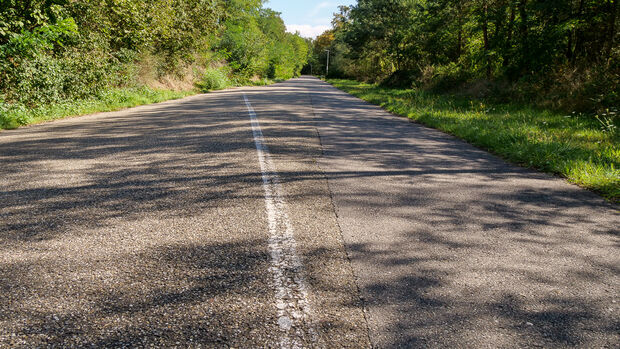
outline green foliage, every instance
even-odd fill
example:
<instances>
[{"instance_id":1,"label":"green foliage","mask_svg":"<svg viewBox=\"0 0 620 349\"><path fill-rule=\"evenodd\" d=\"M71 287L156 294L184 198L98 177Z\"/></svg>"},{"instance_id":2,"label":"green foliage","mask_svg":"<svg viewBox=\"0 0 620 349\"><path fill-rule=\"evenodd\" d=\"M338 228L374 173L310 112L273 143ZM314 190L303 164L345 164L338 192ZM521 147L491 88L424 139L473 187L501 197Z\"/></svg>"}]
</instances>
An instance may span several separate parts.
<instances>
[{"instance_id":1,"label":"green foliage","mask_svg":"<svg viewBox=\"0 0 620 349\"><path fill-rule=\"evenodd\" d=\"M187 91L183 92L164 90L155 90L144 87L134 88L109 89L89 98L48 104L34 108L28 108L22 104L16 103L10 105L0 101L0 129L12 129L21 126L69 116L82 115L97 112L113 111L144 104L155 103L167 100L181 98L189 95L193 92Z\"/></svg>"},{"instance_id":2,"label":"green foliage","mask_svg":"<svg viewBox=\"0 0 620 349\"><path fill-rule=\"evenodd\" d=\"M59 19L56 24L45 24L30 31L24 29L19 33L14 33L6 43L0 46L0 89L8 100L23 102L27 101L33 104L59 100L62 95L62 81L65 74L62 60L55 57L51 54L55 48L60 49L75 36L77 29L74 20L70 19Z\"/></svg>"},{"instance_id":3,"label":"green foliage","mask_svg":"<svg viewBox=\"0 0 620 349\"><path fill-rule=\"evenodd\" d=\"M265 38L258 25L256 18L252 17L248 17L239 20L231 21L226 24L227 28L223 35L220 45L220 49L227 53L226 54L229 62L234 71L246 77L250 77L266 69L267 63Z\"/></svg>"},{"instance_id":4,"label":"green foliage","mask_svg":"<svg viewBox=\"0 0 620 349\"><path fill-rule=\"evenodd\" d=\"M0 101L0 129L11 129L16 128L22 125L26 125L31 122L31 118L26 107L21 104L13 104L9 105L4 102Z\"/></svg>"},{"instance_id":5,"label":"green foliage","mask_svg":"<svg viewBox=\"0 0 620 349\"><path fill-rule=\"evenodd\" d=\"M255 15L248 15L229 20L226 24L226 28L218 48L224 53L234 72L248 79L256 76L274 79L288 79L299 75L307 61L308 53L308 46L305 40L297 35L286 33L286 28L278 13L268 9L263 9Z\"/></svg>"},{"instance_id":6,"label":"green foliage","mask_svg":"<svg viewBox=\"0 0 620 349\"><path fill-rule=\"evenodd\" d=\"M205 71L201 80L198 84L198 87L204 92L208 92L208 91L224 89L232 85L232 83L228 77L228 73L222 68L210 68Z\"/></svg>"},{"instance_id":7,"label":"green foliage","mask_svg":"<svg viewBox=\"0 0 620 349\"><path fill-rule=\"evenodd\" d=\"M6 44L0 46L0 53L4 59L9 59L13 57L35 57L39 52L51 50L56 46L64 47L63 43L74 37L77 32L77 26L72 18L60 19L56 24L46 24L31 31L23 30L21 33L13 35Z\"/></svg>"},{"instance_id":8,"label":"green foliage","mask_svg":"<svg viewBox=\"0 0 620 349\"><path fill-rule=\"evenodd\" d=\"M408 117L426 125L449 133L519 164L566 177L569 181L597 191L613 201L620 201L620 134L616 131L620 123L615 116L618 111L610 109L596 117L575 113L568 115L530 107L520 104L497 104L486 101L460 97L434 94L417 89L392 89L373 84L365 84L350 80L329 80L335 86L367 101L381 106L391 112Z\"/></svg>"},{"instance_id":9,"label":"green foliage","mask_svg":"<svg viewBox=\"0 0 620 349\"><path fill-rule=\"evenodd\" d=\"M620 26L619 8L616 0L550 0L359 0L354 6L341 8L334 16L333 28L315 39L312 62L321 66L314 71L325 71L325 50L329 49L333 57L330 68L335 76L348 76L363 81L382 82L386 85L419 86L446 92L463 91L465 87L480 81L493 82L504 89L504 95L545 105L552 104L563 109L600 110L619 104L618 94L620 75L620 51L617 44L617 33Z\"/></svg>"},{"instance_id":10,"label":"green foliage","mask_svg":"<svg viewBox=\"0 0 620 349\"><path fill-rule=\"evenodd\" d=\"M0 45L4 45L16 35L26 32L36 32L38 28L46 27L50 24L60 22L60 18L66 18L65 6L68 4L68 0L31 0L27 1L21 0L0 0Z\"/></svg>"},{"instance_id":11,"label":"green foliage","mask_svg":"<svg viewBox=\"0 0 620 349\"><path fill-rule=\"evenodd\" d=\"M457 86L461 86L471 78L471 73L456 63L452 62L444 65L440 65L435 67L429 66L422 76L419 80L422 84L423 87L433 91L447 91ZM411 86L414 81L408 85Z\"/></svg>"},{"instance_id":12,"label":"green foliage","mask_svg":"<svg viewBox=\"0 0 620 349\"><path fill-rule=\"evenodd\" d=\"M0 95L3 110L12 110L10 120L5 117L5 124L18 125L27 123L27 118L22 116L24 108L30 110L100 97L108 91L128 91L146 84L161 85L156 79L165 80L172 76L185 81L189 75L205 91L237 84L264 82L266 77L273 79L285 79L298 75L307 60L308 44L297 35L286 33L284 24L277 12L263 8L261 0L68 0L0 0ZM207 68L216 65L222 67L217 69Z\"/></svg>"},{"instance_id":13,"label":"green foliage","mask_svg":"<svg viewBox=\"0 0 620 349\"><path fill-rule=\"evenodd\" d=\"M85 98L96 94L109 86L120 86L129 82L127 63L121 62L128 59L122 57L123 52L118 52L116 56L111 56L101 49L92 48L87 56L80 47L69 47L57 53L41 50L27 51L29 54L6 56L5 64L0 67L0 75L2 79L0 86L7 101L18 102L32 107L48 103L54 103L73 98ZM128 56L132 52L126 52Z\"/></svg>"}]
</instances>

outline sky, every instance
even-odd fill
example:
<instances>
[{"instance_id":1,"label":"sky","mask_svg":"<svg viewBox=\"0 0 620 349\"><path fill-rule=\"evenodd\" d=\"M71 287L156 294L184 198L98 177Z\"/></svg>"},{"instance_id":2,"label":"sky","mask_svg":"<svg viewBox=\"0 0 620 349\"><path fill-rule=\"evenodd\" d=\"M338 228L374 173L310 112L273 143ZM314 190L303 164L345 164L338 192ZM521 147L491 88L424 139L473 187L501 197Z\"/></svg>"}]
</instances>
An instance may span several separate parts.
<instances>
[{"instance_id":1,"label":"sky","mask_svg":"<svg viewBox=\"0 0 620 349\"><path fill-rule=\"evenodd\" d=\"M334 12L338 12L338 5L349 5L357 2L354 0L333 0L329 1L295 0L269 0L264 6L281 13L281 17L286 25L288 31L294 33L298 31L302 37L309 37L314 38L326 30L331 28L331 22Z\"/></svg>"}]
</instances>

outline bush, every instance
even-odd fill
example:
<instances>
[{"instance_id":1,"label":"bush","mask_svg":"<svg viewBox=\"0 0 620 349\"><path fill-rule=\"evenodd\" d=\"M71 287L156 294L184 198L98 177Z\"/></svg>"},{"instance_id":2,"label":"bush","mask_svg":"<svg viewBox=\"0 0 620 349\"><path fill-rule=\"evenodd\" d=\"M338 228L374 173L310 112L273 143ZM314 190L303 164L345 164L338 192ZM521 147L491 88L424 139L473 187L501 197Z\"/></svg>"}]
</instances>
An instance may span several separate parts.
<instances>
[{"instance_id":1,"label":"bush","mask_svg":"<svg viewBox=\"0 0 620 349\"><path fill-rule=\"evenodd\" d=\"M23 103L33 107L69 99L80 99L95 95L101 91L112 86L124 86L130 83L132 79L128 71L129 64L122 64L115 57L110 57L101 51L94 50L86 54L77 50L71 50L60 56L44 53L40 53L31 58L14 58L15 66L2 72L5 79L1 84L6 95L7 101Z\"/></svg>"},{"instance_id":2,"label":"bush","mask_svg":"<svg viewBox=\"0 0 620 349\"><path fill-rule=\"evenodd\" d=\"M171 2L166 0L142 1L134 0L112 1L0 1L0 80L1 124L7 127L14 127L31 122L18 115L31 115L30 111L79 101L102 98L108 90L123 91L145 85L155 89L188 90L198 87L204 92L244 84L254 84L268 75L275 79L289 78L297 75L307 59L308 43L297 35L288 33L278 13L261 7L262 1L241 0L233 5L224 0L205 1L181 0ZM21 113L20 108L26 108L28 113Z\"/></svg>"},{"instance_id":3,"label":"bush","mask_svg":"<svg viewBox=\"0 0 620 349\"><path fill-rule=\"evenodd\" d=\"M269 79L275 79L276 75L276 63L275 59L271 59L269 62L266 74L266 77Z\"/></svg>"},{"instance_id":4,"label":"bush","mask_svg":"<svg viewBox=\"0 0 620 349\"><path fill-rule=\"evenodd\" d=\"M12 101L26 103L30 106L36 106L48 103L59 102L63 97L63 83L65 71L61 60L44 53L42 53L33 58L17 60L17 67L7 72L7 79L6 83L12 85L8 90L7 97Z\"/></svg>"},{"instance_id":5,"label":"bush","mask_svg":"<svg viewBox=\"0 0 620 349\"><path fill-rule=\"evenodd\" d=\"M208 91L224 89L232 85L227 73L223 67L219 68L208 68L204 73L201 80L197 85L204 92L208 92Z\"/></svg>"},{"instance_id":6,"label":"bush","mask_svg":"<svg viewBox=\"0 0 620 349\"><path fill-rule=\"evenodd\" d=\"M112 88L102 91L96 95L86 99L70 100L63 101L59 103L48 104L38 107L30 108L18 103L9 104L5 103L0 99L0 129L12 129L24 125L61 118L66 116L75 115L81 115L99 112L111 111L140 105L160 102L171 99L181 98L194 93L189 91L156 90L145 87L132 87L128 88Z\"/></svg>"},{"instance_id":7,"label":"bush","mask_svg":"<svg viewBox=\"0 0 620 349\"><path fill-rule=\"evenodd\" d=\"M604 111L606 109L618 106L620 103L620 96L618 92L620 87L620 72L595 66L587 69L558 69L547 76L548 80L530 87L530 89L536 91L539 104L556 109L592 113Z\"/></svg>"},{"instance_id":8,"label":"bush","mask_svg":"<svg viewBox=\"0 0 620 349\"><path fill-rule=\"evenodd\" d=\"M122 86L131 80L128 67L132 65L135 59L135 54L127 50L121 50L110 53L110 48L107 42L96 35L77 43L77 28L73 19L61 20L56 24L43 26L30 31L25 30L15 35L5 44L0 46L0 89L7 102L24 104L31 108L70 99L78 99L90 97L111 86Z\"/></svg>"},{"instance_id":9,"label":"bush","mask_svg":"<svg viewBox=\"0 0 620 349\"><path fill-rule=\"evenodd\" d=\"M458 64L453 62L446 65L435 66L432 70L432 74L428 80L423 82L426 84L425 88L435 92L449 91L454 90L460 87L470 79L470 74Z\"/></svg>"},{"instance_id":10,"label":"bush","mask_svg":"<svg viewBox=\"0 0 620 349\"><path fill-rule=\"evenodd\" d=\"M31 120L29 115L28 110L24 105L20 104L8 104L0 100L0 129L13 129L23 125L27 125Z\"/></svg>"},{"instance_id":11,"label":"bush","mask_svg":"<svg viewBox=\"0 0 620 349\"><path fill-rule=\"evenodd\" d=\"M390 87L407 88L411 88L418 79L419 79L420 75L418 71L412 70L397 70L384 80L381 83L382 86Z\"/></svg>"}]
</instances>

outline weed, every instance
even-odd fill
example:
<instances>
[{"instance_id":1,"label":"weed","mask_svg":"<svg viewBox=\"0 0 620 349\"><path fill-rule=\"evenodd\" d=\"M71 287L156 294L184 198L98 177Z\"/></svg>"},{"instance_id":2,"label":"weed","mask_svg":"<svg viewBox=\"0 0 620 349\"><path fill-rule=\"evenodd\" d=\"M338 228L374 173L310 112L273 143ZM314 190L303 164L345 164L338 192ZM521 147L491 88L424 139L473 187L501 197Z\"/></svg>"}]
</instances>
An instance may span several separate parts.
<instances>
[{"instance_id":1,"label":"weed","mask_svg":"<svg viewBox=\"0 0 620 349\"><path fill-rule=\"evenodd\" d=\"M8 104L0 102L0 129L13 129L23 125L35 123L77 115L83 115L91 113L118 110L145 104L161 102L167 100L180 98L192 94L192 91L187 91L181 92L166 90L156 90L145 87L139 87L137 88L120 88L104 90L96 96L91 98L71 101L63 101L46 104L42 106L34 108L28 108L21 104Z\"/></svg>"},{"instance_id":2,"label":"weed","mask_svg":"<svg viewBox=\"0 0 620 349\"><path fill-rule=\"evenodd\" d=\"M222 68L208 68L204 73L201 80L197 85L204 92L208 92L208 91L224 89L233 85L232 81L230 80L226 71Z\"/></svg>"}]
</instances>

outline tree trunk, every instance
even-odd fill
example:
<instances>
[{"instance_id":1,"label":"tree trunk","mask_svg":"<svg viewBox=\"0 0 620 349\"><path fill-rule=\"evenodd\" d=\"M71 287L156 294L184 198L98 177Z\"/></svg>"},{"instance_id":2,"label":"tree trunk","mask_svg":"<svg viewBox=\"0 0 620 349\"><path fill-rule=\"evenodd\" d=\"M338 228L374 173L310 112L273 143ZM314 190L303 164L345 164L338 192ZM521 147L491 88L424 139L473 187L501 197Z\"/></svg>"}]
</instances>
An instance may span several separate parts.
<instances>
[{"instance_id":1,"label":"tree trunk","mask_svg":"<svg viewBox=\"0 0 620 349\"><path fill-rule=\"evenodd\" d=\"M566 57L569 62L572 62L573 60L573 31L570 31L568 34L568 40L567 44Z\"/></svg>"},{"instance_id":2,"label":"tree trunk","mask_svg":"<svg viewBox=\"0 0 620 349\"><path fill-rule=\"evenodd\" d=\"M605 57L608 63L612 55L611 54L612 50L614 46L614 43L616 31L615 24L617 16L618 9L617 4L618 0L608 0L609 14L608 28L607 43L607 47Z\"/></svg>"},{"instance_id":3,"label":"tree trunk","mask_svg":"<svg viewBox=\"0 0 620 349\"><path fill-rule=\"evenodd\" d=\"M459 10L458 19L458 29L457 48L457 62L460 57L462 53L462 43L463 39L462 34L463 34L462 21L462 14L460 13L461 9L459 7L458 12Z\"/></svg>"},{"instance_id":4,"label":"tree trunk","mask_svg":"<svg viewBox=\"0 0 620 349\"><path fill-rule=\"evenodd\" d=\"M462 28L459 28L458 37L457 55L457 60L461 58L460 57L462 53Z\"/></svg>"},{"instance_id":5,"label":"tree trunk","mask_svg":"<svg viewBox=\"0 0 620 349\"><path fill-rule=\"evenodd\" d=\"M529 54L528 35L528 19L526 5L527 7L527 0L520 0L518 4L521 23L520 24L521 48L521 68L523 72L529 70L529 62L528 58Z\"/></svg>"},{"instance_id":6,"label":"tree trunk","mask_svg":"<svg viewBox=\"0 0 620 349\"><path fill-rule=\"evenodd\" d=\"M573 31L574 48L572 49L571 58L571 64L575 63L579 54L579 52L581 49L582 40L581 39L581 33L580 28L575 28ZM583 9L584 1L580 0L578 10L576 14L576 19L581 20Z\"/></svg>"},{"instance_id":7,"label":"tree trunk","mask_svg":"<svg viewBox=\"0 0 620 349\"><path fill-rule=\"evenodd\" d=\"M515 17L515 5L514 1L511 1L510 10L510 14L509 21L507 29L507 37L505 43L505 55L503 63L504 68L510 64L510 60L511 54L510 49L512 46L512 41L513 29Z\"/></svg>"},{"instance_id":8,"label":"tree trunk","mask_svg":"<svg viewBox=\"0 0 620 349\"><path fill-rule=\"evenodd\" d=\"M491 80L491 65L489 53L489 48L488 25L488 5L486 0L483 3L483 27L482 25L484 44L484 49L486 60L486 73L487 79Z\"/></svg>"}]
</instances>

